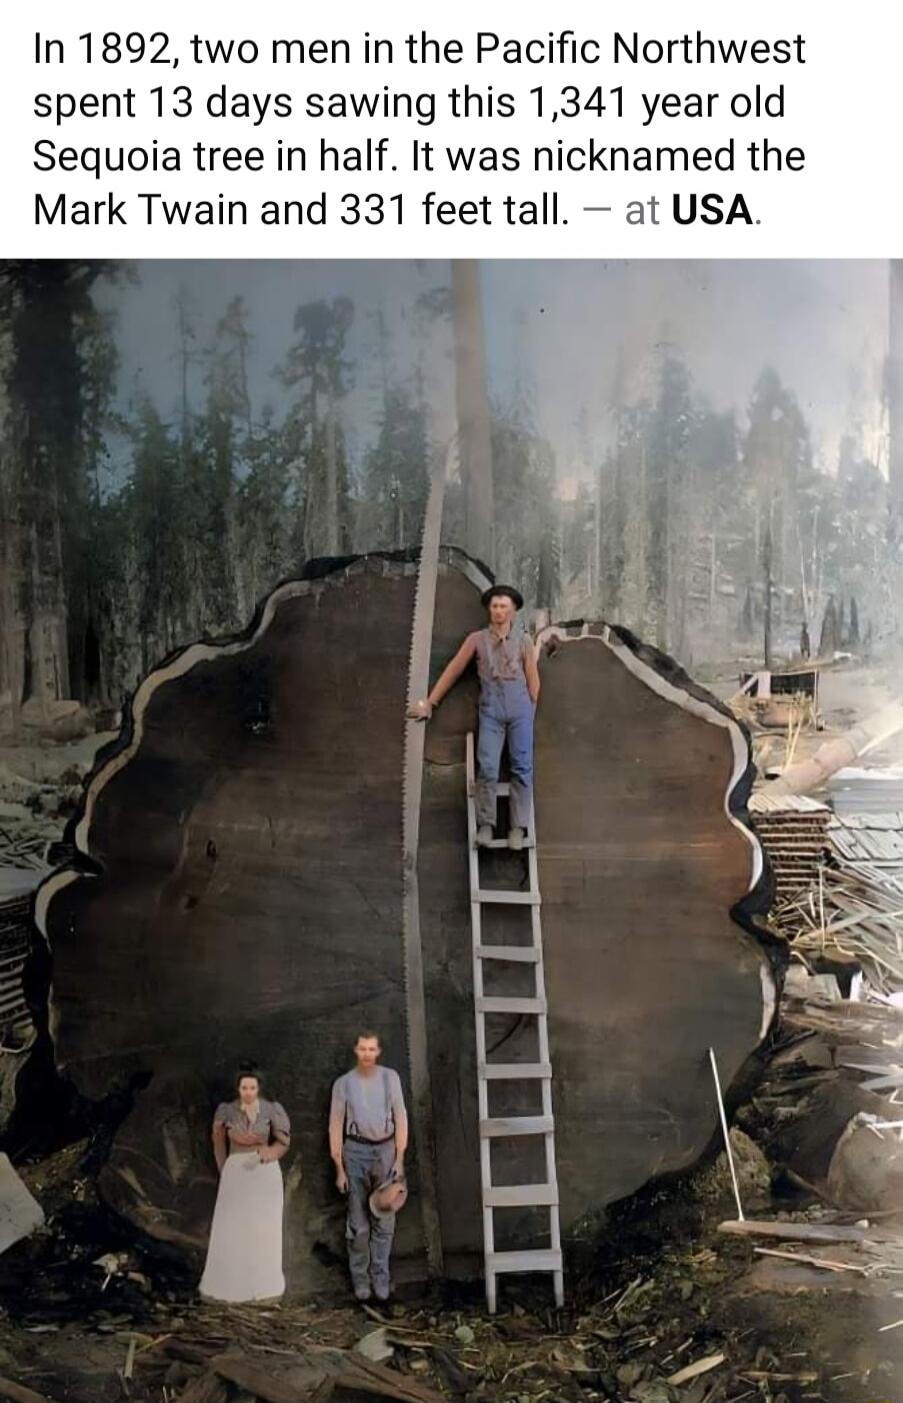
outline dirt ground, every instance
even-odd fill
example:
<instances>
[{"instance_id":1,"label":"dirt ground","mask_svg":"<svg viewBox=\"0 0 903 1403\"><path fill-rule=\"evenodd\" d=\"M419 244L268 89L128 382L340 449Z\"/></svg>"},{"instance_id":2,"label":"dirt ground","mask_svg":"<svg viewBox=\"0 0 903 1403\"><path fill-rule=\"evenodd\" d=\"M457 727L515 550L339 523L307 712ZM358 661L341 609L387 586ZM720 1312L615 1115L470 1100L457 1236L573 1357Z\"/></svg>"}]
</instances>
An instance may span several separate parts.
<instances>
[{"instance_id":1,"label":"dirt ground","mask_svg":"<svg viewBox=\"0 0 903 1403\"><path fill-rule=\"evenodd\" d=\"M352 1349L361 1337L386 1325L393 1371L465 1403L612 1400L639 1403L737 1403L741 1398L790 1403L821 1399L828 1403L899 1403L903 1396L903 1330L879 1328L903 1321L903 1264L899 1271L827 1270L760 1254L752 1242L718 1233L718 1222L735 1215L723 1156L707 1170L611 1209L604 1223L588 1224L570 1255L567 1309L555 1311L543 1281L507 1280L497 1317L486 1317L480 1287L406 1288L390 1306L374 1312L339 1297L312 1302L287 1299L275 1306L213 1307L195 1297L195 1274L136 1245L98 1204L86 1166L90 1146L83 1142L21 1172L48 1212L46 1228L0 1257L0 1373L56 1403L174 1403L197 1371L171 1351L235 1349L259 1365L275 1366L316 1345ZM802 1197L772 1198L768 1168L754 1147L739 1170L748 1216L822 1221L827 1211ZM130 1380L120 1378L132 1339L136 1358ZM682 1382L680 1370L705 1364L704 1371ZM839 1257L838 1249L821 1249L824 1258Z\"/></svg>"}]
</instances>

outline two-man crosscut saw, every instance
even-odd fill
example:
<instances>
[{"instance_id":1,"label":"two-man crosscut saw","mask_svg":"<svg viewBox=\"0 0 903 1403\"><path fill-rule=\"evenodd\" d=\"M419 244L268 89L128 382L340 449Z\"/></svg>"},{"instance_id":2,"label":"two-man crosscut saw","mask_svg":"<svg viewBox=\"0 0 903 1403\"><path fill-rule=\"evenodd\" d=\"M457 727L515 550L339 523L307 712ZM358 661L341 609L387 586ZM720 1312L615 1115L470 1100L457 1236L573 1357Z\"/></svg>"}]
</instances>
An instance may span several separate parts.
<instances>
[{"instance_id":1,"label":"two-man crosscut saw","mask_svg":"<svg viewBox=\"0 0 903 1403\"><path fill-rule=\"evenodd\" d=\"M442 1275L443 1260L436 1177L436 1143L429 1066L419 900L418 857L425 738L425 724L409 719L406 724L403 778L403 950L412 1118L417 1149L424 1239L428 1269L431 1276ZM425 517L415 594L408 678L408 707L427 696L437 583L443 502L447 470L456 450L454 439L445 451L435 452Z\"/></svg>"}]
</instances>

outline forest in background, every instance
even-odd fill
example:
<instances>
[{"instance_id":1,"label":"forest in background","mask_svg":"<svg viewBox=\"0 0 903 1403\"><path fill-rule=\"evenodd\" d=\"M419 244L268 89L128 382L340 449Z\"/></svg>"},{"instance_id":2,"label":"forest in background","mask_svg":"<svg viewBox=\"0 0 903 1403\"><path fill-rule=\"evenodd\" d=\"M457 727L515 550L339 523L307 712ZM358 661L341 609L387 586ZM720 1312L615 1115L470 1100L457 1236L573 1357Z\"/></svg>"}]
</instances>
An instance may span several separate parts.
<instances>
[{"instance_id":1,"label":"forest in background","mask_svg":"<svg viewBox=\"0 0 903 1403\"><path fill-rule=\"evenodd\" d=\"M116 707L150 668L178 645L244 629L262 596L314 557L418 545L435 427L426 331L410 371L397 372L386 325L377 323L376 364L362 367L348 339L358 310L345 296L285 308L289 350L272 372L273 399L254 399L247 370L253 342L247 301L226 295L213 333L201 335L188 289L172 301L172 347L182 392L176 407L144 394L125 410L117 395L117 316L98 305L97 286L136 275L127 267L88 261L23 262L0 264L0 727L16 729L28 707L72 697L92 707ZM519 585L531 606L622 623L690 666L717 659L792 656L805 621L814 650L865 649L895 630L896 534L887 477L864 455L853 423L829 472L814 464L810 429L796 395L764 358L745 405L717 413L693 384L677 340L650 345L642 393L615 378L605 410L612 424L608 447L595 462L587 433L585 473L575 493L563 496L554 447L539 433L536 387L500 397L487 381L477 265L458 265L414 309L420 325L447 337L463 447L461 471L447 491L443 536L492 564L498 577ZM374 430L364 436L350 420L349 392L357 376L375 374L380 390Z\"/></svg>"}]
</instances>

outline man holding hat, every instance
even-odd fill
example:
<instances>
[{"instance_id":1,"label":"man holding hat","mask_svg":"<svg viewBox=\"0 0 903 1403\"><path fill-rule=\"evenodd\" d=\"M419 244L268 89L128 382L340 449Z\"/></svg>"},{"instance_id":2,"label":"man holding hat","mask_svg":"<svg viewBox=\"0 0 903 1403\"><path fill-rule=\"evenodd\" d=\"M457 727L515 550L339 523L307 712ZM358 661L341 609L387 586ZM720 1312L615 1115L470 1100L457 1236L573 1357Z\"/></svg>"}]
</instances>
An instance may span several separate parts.
<instances>
[{"instance_id":1,"label":"man holding hat","mask_svg":"<svg viewBox=\"0 0 903 1403\"><path fill-rule=\"evenodd\" d=\"M355 1298L363 1303L373 1294L379 1302L388 1300L390 1292L390 1258L395 1226L395 1214L408 1196L404 1180L404 1160L408 1137L408 1122L399 1076L394 1070L378 1065L382 1047L377 1033L362 1030L354 1044L356 1066L334 1081L328 1127L330 1154L335 1166L337 1188L348 1195L346 1234L349 1264Z\"/></svg>"},{"instance_id":2,"label":"man holding hat","mask_svg":"<svg viewBox=\"0 0 903 1403\"><path fill-rule=\"evenodd\" d=\"M412 719L429 720L435 707L456 682L472 660L476 659L480 683L479 727L477 759L479 771L476 791L477 841L482 847L491 843L496 817L497 788L502 750L507 740L511 778L509 848L523 848L531 810L533 763L533 719L540 688L540 682L534 647L526 632L512 630L516 612L524 606L521 594L511 586L497 585L485 591L481 599L488 612L488 627L469 634L426 698L412 706L408 713Z\"/></svg>"}]
</instances>

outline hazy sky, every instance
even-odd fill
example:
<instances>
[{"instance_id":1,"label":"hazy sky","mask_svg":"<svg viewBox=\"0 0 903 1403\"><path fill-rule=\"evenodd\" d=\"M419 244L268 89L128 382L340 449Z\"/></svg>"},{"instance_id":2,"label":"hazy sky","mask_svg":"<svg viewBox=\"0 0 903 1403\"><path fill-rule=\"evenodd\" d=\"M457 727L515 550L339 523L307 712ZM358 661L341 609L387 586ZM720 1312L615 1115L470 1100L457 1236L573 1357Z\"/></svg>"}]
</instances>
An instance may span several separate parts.
<instances>
[{"instance_id":1,"label":"hazy sky","mask_svg":"<svg viewBox=\"0 0 903 1403\"><path fill-rule=\"evenodd\" d=\"M797 396L810 423L817 457L823 467L833 469L841 433L857 428L867 451L880 452L882 372L887 340L887 264L881 261L681 261L605 262L507 260L481 264L491 392L506 396L519 384L533 388L537 422L556 450L562 482L570 484L587 471L577 424L583 414L596 453L610 434L612 389L618 370L633 394L647 381L653 348L664 337L685 357L697 389L718 409L745 409L758 372L771 363ZM101 290L102 301L118 311L122 398L129 399L142 387L168 412L178 396L173 300L180 286L189 289L203 340L231 298L240 292L248 305L253 336L252 392L258 412L266 400L282 405L286 392L270 378L291 341L294 309L314 298L351 297L357 310L348 348L357 365L347 417L354 428L350 447L360 450L371 435L383 370L374 313L381 308L389 331L394 369L403 374L413 362L413 305L418 293L449 283L448 263L328 261L155 261L137 265L138 284ZM450 361L440 354L437 375L450 387Z\"/></svg>"}]
</instances>

